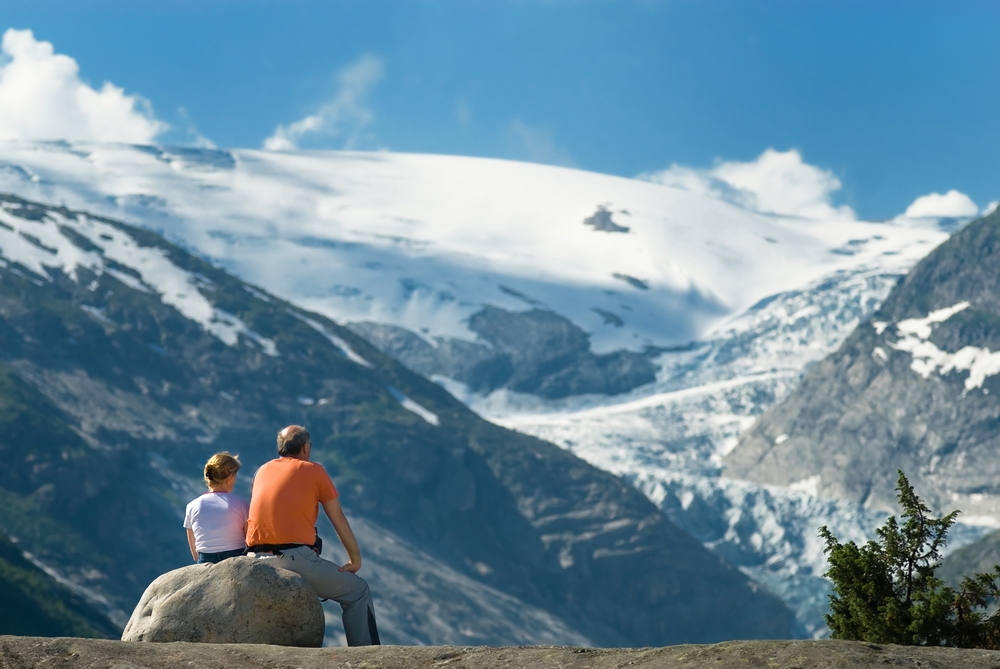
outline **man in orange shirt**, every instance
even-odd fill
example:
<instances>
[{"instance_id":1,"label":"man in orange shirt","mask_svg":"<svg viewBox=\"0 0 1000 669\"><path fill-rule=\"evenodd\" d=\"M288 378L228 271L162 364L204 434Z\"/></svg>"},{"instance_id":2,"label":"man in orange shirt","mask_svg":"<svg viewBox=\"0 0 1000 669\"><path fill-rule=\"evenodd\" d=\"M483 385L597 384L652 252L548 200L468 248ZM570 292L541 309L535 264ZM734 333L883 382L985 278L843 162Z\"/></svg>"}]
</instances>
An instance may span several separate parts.
<instances>
[{"instance_id":1,"label":"man in orange shirt","mask_svg":"<svg viewBox=\"0 0 1000 669\"><path fill-rule=\"evenodd\" d=\"M300 574L316 591L320 598L336 600L342 607L345 632L349 646L376 645L380 644L369 585L355 573L361 568L361 554L354 534L339 502L337 489L321 464L310 462L311 448L310 434L303 427L292 425L279 432L277 441L279 457L263 465L254 476L247 529L248 551L261 558L275 559L277 566ZM320 504L328 516L347 552L348 562L342 566L321 558L313 546L316 541L315 528Z\"/></svg>"}]
</instances>

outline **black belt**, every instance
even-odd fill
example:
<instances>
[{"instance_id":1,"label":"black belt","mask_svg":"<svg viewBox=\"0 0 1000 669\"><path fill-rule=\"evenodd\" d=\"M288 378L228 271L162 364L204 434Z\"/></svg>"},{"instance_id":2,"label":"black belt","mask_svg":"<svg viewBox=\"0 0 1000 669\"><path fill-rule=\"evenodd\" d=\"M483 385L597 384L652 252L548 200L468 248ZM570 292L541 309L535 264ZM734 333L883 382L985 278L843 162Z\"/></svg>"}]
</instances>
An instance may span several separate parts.
<instances>
[{"instance_id":1,"label":"black belt","mask_svg":"<svg viewBox=\"0 0 1000 669\"><path fill-rule=\"evenodd\" d=\"M280 555L280 551L306 546L306 544L296 543L288 543L284 544L260 544L247 547L247 552L262 553L272 553Z\"/></svg>"}]
</instances>

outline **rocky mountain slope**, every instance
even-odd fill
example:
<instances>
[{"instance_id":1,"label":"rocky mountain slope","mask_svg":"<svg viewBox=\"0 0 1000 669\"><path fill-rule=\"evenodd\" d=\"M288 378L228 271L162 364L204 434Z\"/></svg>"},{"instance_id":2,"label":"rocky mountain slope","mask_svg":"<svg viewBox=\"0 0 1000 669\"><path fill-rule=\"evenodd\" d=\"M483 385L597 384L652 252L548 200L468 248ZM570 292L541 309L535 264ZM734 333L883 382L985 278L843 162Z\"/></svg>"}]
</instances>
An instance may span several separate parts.
<instances>
[{"instance_id":1,"label":"rocky mountain slope","mask_svg":"<svg viewBox=\"0 0 1000 669\"><path fill-rule=\"evenodd\" d=\"M1000 565L1000 532L993 532L976 541L964 546L945 557L936 575L947 583L955 586L959 585L964 577L970 577L977 573L984 573L991 572L996 565Z\"/></svg>"},{"instance_id":2,"label":"rocky mountain slope","mask_svg":"<svg viewBox=\"0 0 1000 669\"><path fill-rule=\"evenodd\" d=\"M0 533L0 601L4 602L0 610L0 634L39 636L66 636L116 638L121 634L120 629L101 612L88 603L79 595L31 562L9 538Z\"/></svg>"},{"instance_id":3,"label":"rocky mountain slope","mask_svg":"<svg viewBox=\"0 0 1000 669\"><path fill-rule=\"evenodd\" d=\"M240 453L249 471L273 455L273 434L287 422L310 425L318 457L333 474L359 527L388 640L413 644L467 639L482 643L556 642L566 638L603 645L644 645L790 634L789 611L666 519L636 490L551 444L489 424L434 384L404 368L344 327L253 287L152 234L114 220L4 196L0 202L0 362L8 410L0 444L0 490L6 510L0 529L18 538L20 545L115 617L129 612L145 585L164 570L187 563L179 512L198 491L197 480L206 455L224 449Z\"/></svg>"},{"instance_id":4,"label":"rocky mountain slope","mask_svg":"<svg viewBox=\"0 0 1000 669\"><path fill-rule=\"evenodd\" d=\"M892 509L894 502L892 480L901 468L928 503L941 513L960 508L965 518L1000 524L1000 461L995 454L1000 432L1000 229L1000 215L994 213L957 232L911 271L868 322L861 324L836 352L808 370L798 390L763 415L726 459L729 474L776 485L806 484L822 495L850 500L875 508Z\"/></svg>"}]
</instances>

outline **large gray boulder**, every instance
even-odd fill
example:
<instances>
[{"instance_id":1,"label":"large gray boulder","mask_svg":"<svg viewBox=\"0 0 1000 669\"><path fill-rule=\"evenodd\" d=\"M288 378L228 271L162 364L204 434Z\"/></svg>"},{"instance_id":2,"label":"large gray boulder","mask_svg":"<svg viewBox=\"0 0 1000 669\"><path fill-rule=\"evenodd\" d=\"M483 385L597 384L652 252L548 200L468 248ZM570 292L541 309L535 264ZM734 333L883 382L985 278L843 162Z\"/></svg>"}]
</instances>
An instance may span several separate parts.
<instances>
[{"instance_id":1,"label":"large gray boulder","mask_svg":"<svg viewBox=\"0 0 1000 669\"><path fill-rule=\"evenodd\" d=\"M320 647L324 637L324 615L316 593L298 574L272 566L267 561L244 556L225 560L217 564L196 564L165 573L152 582L142 596L122 634L123 641L275 644L289 646Z\"/></svg>"}]
</instances>

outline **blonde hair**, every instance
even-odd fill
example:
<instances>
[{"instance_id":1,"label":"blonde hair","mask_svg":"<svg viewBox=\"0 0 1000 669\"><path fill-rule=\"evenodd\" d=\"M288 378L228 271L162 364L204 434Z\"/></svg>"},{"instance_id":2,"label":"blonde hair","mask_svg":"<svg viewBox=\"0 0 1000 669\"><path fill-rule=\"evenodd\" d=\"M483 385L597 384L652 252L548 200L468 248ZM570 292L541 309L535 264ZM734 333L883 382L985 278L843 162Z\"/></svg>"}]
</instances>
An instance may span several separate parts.
<instances>
[{"instance_id":1,"label":"blonde hair","mask_svg":"<svg viewBox=\"0 0 1000 669\"><path fill-rule=\"evenodd\" d=\"M204 478L206 483L210 488L214 485L218 485L239 471L241 464L237 455L232 455L227 452L220 452L212 456L205 465L204 474Z\"/></svg>"}]
</instances>

